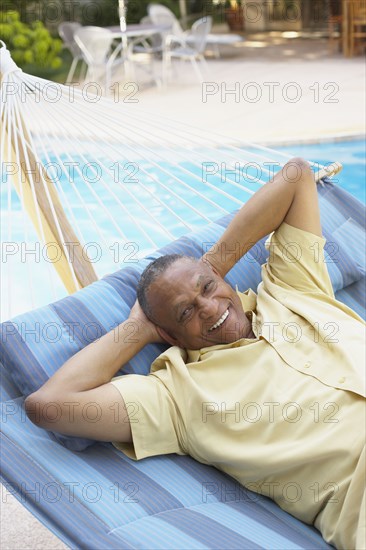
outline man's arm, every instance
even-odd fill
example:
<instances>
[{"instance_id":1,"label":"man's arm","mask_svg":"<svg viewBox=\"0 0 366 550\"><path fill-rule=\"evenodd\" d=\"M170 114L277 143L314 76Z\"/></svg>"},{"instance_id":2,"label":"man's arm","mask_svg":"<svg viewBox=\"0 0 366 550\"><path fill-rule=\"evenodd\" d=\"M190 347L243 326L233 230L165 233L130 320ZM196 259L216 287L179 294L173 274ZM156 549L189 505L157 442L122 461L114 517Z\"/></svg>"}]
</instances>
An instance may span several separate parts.
<instances>
[{"instance_id":1,"label":"man's arm","mask_svg":"<svg viewBox=\"0 0 366 550\"><path fill-rule=\"evenodd\" d=\"M74 355L36 392L27 397L25 401L25 409L31 421L43 428L64 434L90 438L102 441L131 441L131 431L126 406L120 392L109 382L119 369L149 343L162 341L154 325L148 321L137 303L131 310L129 319Z\"/></svg>"},{"instance_id":2,"label":"man's arm","mask_svg":"<svg viewBox=\"0 0 366 550\"><path fill-rule=\"evenodd\" d=\"M266 184L251 197L242 207L231 222L217 243L204 255L202 259L209 262L223 278L227 273L244 254L262 238L279 227L283 221L297 228L307 231L316 235L322 236L317 191L314 175L309 164L303 158L294 158L289 162ZM239 255L237 243L239 243Z\"/></svg>"}]
</instances>

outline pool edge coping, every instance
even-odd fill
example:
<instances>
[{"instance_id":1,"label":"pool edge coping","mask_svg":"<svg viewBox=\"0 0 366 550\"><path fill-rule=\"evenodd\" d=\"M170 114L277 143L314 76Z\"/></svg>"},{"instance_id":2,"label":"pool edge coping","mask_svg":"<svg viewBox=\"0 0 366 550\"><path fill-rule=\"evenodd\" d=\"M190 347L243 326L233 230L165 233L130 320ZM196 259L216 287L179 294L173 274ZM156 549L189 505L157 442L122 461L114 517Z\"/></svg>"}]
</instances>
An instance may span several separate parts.
<instances>
[{"instance_id":1,"label":"pool edge coping","mask_svg":"<svg viewBox=\"0 0 366 550\"><path fill-rule=\"evenodd\" d=\"M276 146L307 145L319 143L335 143L345 141L351 141L366 140L366 133L341 133L337 134L324 135L320 137L310 138L305 138L301 139L294 137L274 139L257 141L258 144L268 146Z\"/></svg>"}]
</instances>

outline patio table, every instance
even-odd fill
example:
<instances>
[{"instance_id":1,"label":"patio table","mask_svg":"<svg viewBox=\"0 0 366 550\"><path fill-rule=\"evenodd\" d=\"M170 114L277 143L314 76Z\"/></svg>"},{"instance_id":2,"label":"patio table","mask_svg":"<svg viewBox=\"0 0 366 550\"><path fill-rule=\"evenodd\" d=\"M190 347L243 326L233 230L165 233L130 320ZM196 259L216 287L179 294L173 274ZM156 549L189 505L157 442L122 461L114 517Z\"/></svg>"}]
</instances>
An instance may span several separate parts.
<instances>
[{"instance_id":1,"label":"patio table","mask_svg":"<svg viewBox=\"0 0 366 550\"><path fill-rule=\"evenodd\" d=\"M165 25L158 25L151 23L146 23L144 24L136 24L126 25L125 30L121 30L121 26L111 26L106 28L112 32L113 38L122 40L121 57L121 63L124 64L126 77L132 74L128 48L128 40L152 36L151 35L169 32L171 26ZM154 76L154 80L158 83Z\"/></svg>"},{"instance_id":2,"label":"patio table","mask_svg":"<svg viewBox=\"0 0 366 550\"><path fill-rule=\"evenodd\" d=\"M133 38L141 36L146 36L167 31L170 27L167 25L158 25L146 23L147 24L135 24L127 25L125 31L122 31L120 26L116 26L106 27L117 37L122 37Z\"/></svg>"}]
</instances>

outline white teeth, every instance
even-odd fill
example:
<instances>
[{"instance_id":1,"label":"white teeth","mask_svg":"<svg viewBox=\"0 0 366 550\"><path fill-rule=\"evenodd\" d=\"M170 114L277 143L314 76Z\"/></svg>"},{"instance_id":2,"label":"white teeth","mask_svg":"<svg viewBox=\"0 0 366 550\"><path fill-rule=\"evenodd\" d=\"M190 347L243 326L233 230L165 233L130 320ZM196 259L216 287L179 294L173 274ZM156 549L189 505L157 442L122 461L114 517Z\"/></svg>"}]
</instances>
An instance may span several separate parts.
<instances>
[{"instance_id":1,"label":"white teeth","mask_svg":"<svg viewBox=\"0 0 366 550\"><path fill-rule=\"evenodd\" d=\"M207 330L211 331L217 328L225 321L229 314L228 308L219 320L211 327Z\"/></svg>"}]
</instances>

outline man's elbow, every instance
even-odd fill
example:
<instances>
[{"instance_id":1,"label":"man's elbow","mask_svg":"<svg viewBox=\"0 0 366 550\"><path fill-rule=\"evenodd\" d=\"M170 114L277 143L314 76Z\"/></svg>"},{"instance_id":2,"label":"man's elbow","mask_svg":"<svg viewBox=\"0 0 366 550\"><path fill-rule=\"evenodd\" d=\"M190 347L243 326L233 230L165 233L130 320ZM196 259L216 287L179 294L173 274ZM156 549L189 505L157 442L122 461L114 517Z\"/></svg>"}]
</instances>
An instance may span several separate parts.
<instances>
[{"instance_id":1,"label":"man's elbow","mask_svg":"<svg viewBox=\"0 0 366 550\"><path fill-rule=\"evenodd\" d=\"M285 176L289 182L298 182L310 179L308 178L313 176L313 172L310 163L305 159L301 157L293 157L286 165L286 171Z\"/></svg>"},{"instance_id":2,"label":"man's elbow","mask_svg":"<svg viewBox=\"0 0 366 550\"><path fill-rule=\"evenodd\" d=\"M26 397L24 404L25 411L29 419L37 426L46 429L51 429L52 423L51 421L52 413L51 409L57 408L57 403L45 392L39 390Z\"/></svg>"}]
</instances>

